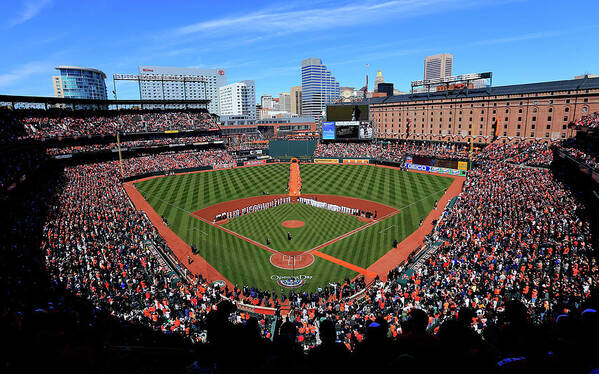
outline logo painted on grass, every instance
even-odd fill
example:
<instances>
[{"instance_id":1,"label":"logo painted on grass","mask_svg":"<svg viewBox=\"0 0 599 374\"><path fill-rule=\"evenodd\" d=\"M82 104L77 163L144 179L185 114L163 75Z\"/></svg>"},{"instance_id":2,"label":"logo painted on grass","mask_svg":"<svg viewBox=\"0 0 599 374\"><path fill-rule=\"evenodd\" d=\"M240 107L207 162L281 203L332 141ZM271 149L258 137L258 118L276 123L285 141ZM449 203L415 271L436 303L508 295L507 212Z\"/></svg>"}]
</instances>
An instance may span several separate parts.
<instances>
[{"instance_id":1,"label":"logo painted on grass","mask_svg":"<svg viewBox=\"0 0 599 374\"><path fill-rule=\"evenodd\" d=\"M303 285L306 280L312 279L312 276L308 275L285 276L272 275L270 280L276 280L279 285L284 287L291 288L295 288Z\"/></svg>"}]
</instances>

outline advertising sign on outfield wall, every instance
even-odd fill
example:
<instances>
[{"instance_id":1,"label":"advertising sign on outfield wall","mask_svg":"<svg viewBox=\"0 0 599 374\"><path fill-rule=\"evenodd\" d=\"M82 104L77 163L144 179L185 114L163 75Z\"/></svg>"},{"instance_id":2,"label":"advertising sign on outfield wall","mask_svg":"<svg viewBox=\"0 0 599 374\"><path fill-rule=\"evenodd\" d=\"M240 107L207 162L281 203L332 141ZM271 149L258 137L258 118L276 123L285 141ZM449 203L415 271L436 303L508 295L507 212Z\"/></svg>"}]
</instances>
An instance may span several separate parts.
<instances>
[{"instance_id":1,"label":"advertising sign on outfield wall","mask_svg":"<svg viewBox=\"0 0 599 374\"><path fill-rule=\"evenodd\" d=\"M314 163L321 164L325 163L328 164L337 164L339 163L339 159L319 159L315 158L314 161Z\"/></svg>"},{"instance_id":2,"label":"advertising sign on outfield wall","mask_svg":"<svg viewBox=\"0 0 599 374\"><path fill-rule=\"evenodd\" d=\"M463 171L467 170L468 164L468 162L464 161L458 161L458 170L465 170Z\"/></svg>"},{"instance_id":3,"label":"advertising sign on outfield wall","mask_svg":"<svg viewBox=\"0 0 599 374\"><path fill-rule=\"evenodd\" d=\"M408 169L420 171L430 172L431 167L426 165L422 165L410 163L405 165Z\"/></svg>"},{"instance_id":4,"label":"advertising sign on outfield wall","mask_svg":"<svg viewBox=\"0 0 599 374\"><path fill-rule=\"evenodd\" d=\"M445 174L455 176L466 176L466 171L454 169L444 168L425 165L421 165L412 163L406 163L406 168L413 170L423 171L428 172Z\"/></svg>"},{"instance_id":5,"label":"advertising sign on outfield wall","mask_svg":"<svg viewBox=\"0 0 599 374\"><path fill-rule=\"evenodd\" d=\"M244 162L244 166L250 166L266 164L266 160L262 159L260 160L252 160L246 161Z\"/></svg>"},{"instance_id":6,"label":"advertising sign on outfield wall","mask_svg":"<svg viewBox=\"0 0 599 374\"><path fill-rule=\"evenodd\" d=\"M366 159L343 159L343 163L346 164L368 164L370 160Z\"/></svg>"},{"instance_id":7,"label":"advertising sign on outfield wall","mask_svg":"<svg viewBox=\"0 0 599 374\"><path fill-rule=\"evenodd\" d=\"M233 163L228 163L224 164L219 164L213 165L213 169L220 169L231 168L237 166Z\"/></svg>"}]
</instances>

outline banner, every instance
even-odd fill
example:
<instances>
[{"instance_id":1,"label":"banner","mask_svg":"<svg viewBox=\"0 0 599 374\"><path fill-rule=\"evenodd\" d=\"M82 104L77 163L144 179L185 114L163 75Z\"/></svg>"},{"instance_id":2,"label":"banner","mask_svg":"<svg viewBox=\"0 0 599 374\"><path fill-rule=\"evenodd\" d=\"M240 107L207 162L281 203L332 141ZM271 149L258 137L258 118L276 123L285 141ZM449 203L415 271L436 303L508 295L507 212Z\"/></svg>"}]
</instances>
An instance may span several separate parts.
<instances>
[{"instance_id":1,"label":"banner","mask_svg":"<svg viewBox=\"0 0 599 374\"><path fill-rule=\"evenodd\" d=\"M343 159L343 163L346 164L368 164L370 160L366 159Z\"/></svg>"},{"instance_id":2,"label":"banner","mask_svg":"<svg viewBox=\"0 0 599 374\"><path fill-rule=\"evenodd\" d=\"M431 172L431 167L426 165L422 165L411 163L406 163L406 166L408 169L422 171ZM436 169L439 169L435 167L433 167Z\"/></svg>"},{"instance_id":3,"label":"banner","mask_svg":"<svg viewBox=\"0 0 599 374\"><path fill-rule=\"evenodd\" d=\"M276 310L273 308L267 307L255 306L238 302L236 304L238 310L247 312L252 313L261 314L274 315Z\"/></svg>"},{"instance_id":4,"label":"banner","mask_svg":"<svg viewBox=\"0 0 599 374\"><path fill-rule=\"evenodd\" d=\"M177 133L180 131L178 130L165 130L164 133L167 134Z\"/></svg>"},{"instance_id":5,"label":"banner","mask_svg":"<svg viewBox=\"0 0 599 374\"><path fill-rule=\"evenodd\" d=\"M266 160L262 159L260 160L254 160L244 161L244 166L250 166L266 164Z\"/></svg>"},{"instance_id":6,"label":"banner","mask_svg":"<svg viewBox=\"0 0 599 374\"><path fill-rule=\"evenodd\" d=\"M233 163L228 163L224 164L219 164L213 165L213 169L220 169L231 168L237 166Z\"/></svg>"},{"instance_id":7,"label":"banner","mask_svg":"<svg viewBox=\"0 0 599 374\"><path fill-rule=\"evenodd\" d=\"M339 163L339 159L316 159L315 157L314 162L314 163L321 164L337 164Z\"/></svg>"},{"instance_id":8,"label":"banner","mask_svg":"<svg viewBox=\"0 0 599 374\"><path fill-rule=\"evenodd\" d=\"M458 170L467 170L468 164L466 161L458 161Z\"/></svg>"},{"instance_id":9,"label":"banner","mask_svg":"<svg viewBox=\"0 0 599 374\"><path fill-rule=\"evenodd\" d=\"M427 172L443 174L455 176L466 176L467 172L463 170L452 169L448 168L444 168L433 166L423 165L411 163L406 163L406 168L412 170L422 171Z\"/></svg>"}]
</instances>

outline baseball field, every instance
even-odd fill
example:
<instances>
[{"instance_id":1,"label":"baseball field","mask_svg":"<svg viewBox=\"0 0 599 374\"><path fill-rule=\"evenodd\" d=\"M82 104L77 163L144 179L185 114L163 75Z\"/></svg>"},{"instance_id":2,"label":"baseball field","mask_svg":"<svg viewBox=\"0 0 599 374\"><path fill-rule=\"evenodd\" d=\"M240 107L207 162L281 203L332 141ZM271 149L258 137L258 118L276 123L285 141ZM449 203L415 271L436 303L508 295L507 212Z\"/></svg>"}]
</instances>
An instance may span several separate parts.
<instances>
[{"instance_id":1,"label":"baseball field","mask_svg":"<svg viewBox=\"0 0 599 374\"><path fill-rule=\"evenodd\" d=\"M394 240L400 242L418 228L420 219L424 219L454 180L448 177L416 173L369 165L331 165L301 164L301 196L327 197L346 197L347 204L363 204L366 210L382 212L376 219L367 219L298 203L290 203L228 219L220 224L198 213L229 204L249 204L257 199L267 199L271 196L288 196L289 164L283 163L161 177L135 183L135 187L156 212L167 220L169 228L186 243L199 248L199 254L225 278L235 284L275 290L283 289L276 279L287 276L302 277L305 281L297 290L310 291L330 282L336 282L362 274L371 274L367 268L391 249ZM274 254L303 254L304 263L309 256L312 262L302 269L283 269L270 262ZM286 227L282 225L285 221L302 222L302 227Z\"/></svg>"}]
</instances>

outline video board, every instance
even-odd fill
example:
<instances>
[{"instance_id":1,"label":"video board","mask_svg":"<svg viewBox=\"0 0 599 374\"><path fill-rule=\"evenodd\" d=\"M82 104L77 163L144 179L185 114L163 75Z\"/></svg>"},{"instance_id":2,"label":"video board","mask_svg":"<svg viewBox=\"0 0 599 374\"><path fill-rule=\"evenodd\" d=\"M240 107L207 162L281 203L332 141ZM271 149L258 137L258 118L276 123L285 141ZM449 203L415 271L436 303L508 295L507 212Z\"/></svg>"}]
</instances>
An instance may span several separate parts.
<instances>
[{"instance_id":1,"label":"video board","mask_svg":"<svg viewBox=\"0 0 599 374\"><path fill-rule=\"evenodd\" d=\"M335 123L333 122L323 122L323 136L322 138L326 140L334 140L335 138Z\"/></svg>"},{"instance_id":2,"label":"video board","mask_svg":"<svg viewBox=\"0 0 599 374\"><path fill-rule=\"evenodd\" d=\"M335 122L335 139L355 139L359 138L359 122L355 121L342 121L338 122Z\"/></svg>"},{"instance_id":3,"label":"video board","mask_svg":"<svg viewBox=\"0 0 599 374\"><path fill-rule=\"evenodd\" d=\"M453 160L445 160L422 156L418 156L414 155L412 158L412 163L421 165L432 166L443 168L456 169L465 170L463 163L463 161Z\"/></svg>"},{"instance_id":4,"label":"video board","mask_svg":"<svg viewBox=\"0 0 599 374\"><path fill-rule=\"evenodd\" d=\"M356 139L372 139L373 135L373 127L371 122L365 121L338 121L336 122L323 122L323 130L322 139L326 140L343 139L347 140Z\"/></svg>"},{"instance_id":5,"label":"video board","mask_svg":"<svg viewBox=\"0 0 599 374\"><path fill-rule=\"evenodd\" d=\"M368 105L334 105L332 106L327 106L327 121L369 121L369 109Z\"/></svg>"}]
</instances>

